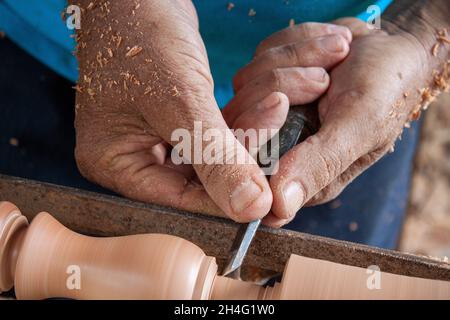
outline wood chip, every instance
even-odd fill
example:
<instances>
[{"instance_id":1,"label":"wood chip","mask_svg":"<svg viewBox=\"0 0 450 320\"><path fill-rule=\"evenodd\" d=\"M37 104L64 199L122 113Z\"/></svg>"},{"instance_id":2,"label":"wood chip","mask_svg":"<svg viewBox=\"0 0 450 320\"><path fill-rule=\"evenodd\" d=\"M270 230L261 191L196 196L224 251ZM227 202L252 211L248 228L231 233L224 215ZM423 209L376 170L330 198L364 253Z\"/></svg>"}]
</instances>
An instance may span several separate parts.
<instances>
[{"instance_id":1,"label":"wood chip","mask_svg":"<svg viewBox=\"0 0 450 320\"><path fill-rule=\"evenodd\" d=\"M94 6L94 3L92 2L91 1L87 7L87 10L91 10Z\"/></svg>"},{"instance_id":2,"label":"wood chip","mask_svg":"<svg viewBox=\"0 0 450 320\"><path fill-rule=\"evenodd\" d=\"M180 94L177 87L175 86L173 86L171 90L172 96L173 96L175 97L180 95Z\"/></svg>"},{"instance_id":3,"label":"wood chip","mask_svg":"<svg viewBox=\"0 0 450 320\"><path fill-rule=\"evenodd\" d=\"M295 26L295 20L294 19L290 19L289 23L289 27L292 28Z\"/></svg>"},{"instance_id":4,"label":"wood chip","mask_svg":"<svg viewBox=\"0 0 450 320\"><path fill-rule=\"evenodd\" d=\"M82 93L82 87L77 84L78 85L73 86L72 88L79 93Z\"/></svg>"},{"instance_id":5,"label":"wood chip","mask_svg":"<svg viewBox=\"0 0 450 320\"><path fill-rule=\"evenodd\" d=\"M421 112L420 110L416 111L413 111L412 115L411 113L411 118L409 118L413 121L416 121L420 118Z\"/></svg>"},{"instance_id":6,"label":"wood chip","mask_svg":"<svg viewBox=\"0 0 450 320\"><path fill-rule=\"evenodd\" d=\"M349 230L352 232L354 232L358 230L358 223L356 222L351 222L349 225Z\"/></svg>"},{"instance_id":7,"label":"wood chip","mask_svg":"<svg viewBox=\"0 0 450 320\"><path fill-rule=\"evenodd\" d=\"M255 16L256 15L256 11L252 8L251 8L248 13L248 16L251 17Z\"/></svg>"},{"instance_id":8,"label":"wood chip","mask_svg":"<svg viewBox=\"0 0 450 320\"><path fill-rule=\"evenodd\" d=\"M6 35L4 31L0 31L0 39L4 39Z\"/></svg>"},{"instance_id":9,"label":"wood chip","mask_svg":"<svg viewBox=\"0 0 450 320\"><path fill-rule=\"evenodd\" d=\"M119 48L122 42L122 37L120 36L117 37L117 42L116 47Z\"/></svg>"},{"instance_id":10,"label":"wood chip","mask_svg":"<svg viewBox=\"0 0 450 320\"><path fill-rule=\"evenodd\" d=\"M110 56L111 59L113 56L113 52L111 48L106 48L107 51L109 56Z\"/></svg>"},{"instance_id":11,"label":"wood chip","mask_svg":"<svg viewBox=\"0 0 450 320\"><path fill-rule=\"evenodd\" d=\"M133 57L139 54L143 49L142 47L138 46L134 46L126 53L126 57Z\"/></svg>"},{"instance_id":12,"label":"wood chip","mask_svg":"<svg viewBox=\"0 0 450 320\"><path fill-rule=\"evenodd\" d=\"M18 147L19 145L19 140L17 138L13 137L11 139L10 137L9 143L11 146Z\"/></svg>"},{"instance_id":13,"label":"wood chip","mask_svg":"<svg viewBox=\"0 0 450 320\"><path fill-rule=\"evenodd\" d=\"M437 44L436 42L432 48L432 55L436 57L438 53L438 51L440 44L438 41Z\"/></svg>"},{"instance_id":14,"label":"wood chip","mask_svg":"<svg viewBox=\"0 0 450 320\"><path fill-rule=\"evenodd\" d=\"M227 10L230 11L235 7L235 4L231 2L230 1L227 5Z\"/></svg>"},{"instance_id":15,"label":"wood chip","mask_svg":"<svg viewBox=\"0 0 450 320\"><path fill-rule=\"evenodd\" d=\"M450 39L445 36L442 36L442 35L438 37L438 41L439 39L440 41L445 43L450 44Z\"/></svg>"}]
</instances>

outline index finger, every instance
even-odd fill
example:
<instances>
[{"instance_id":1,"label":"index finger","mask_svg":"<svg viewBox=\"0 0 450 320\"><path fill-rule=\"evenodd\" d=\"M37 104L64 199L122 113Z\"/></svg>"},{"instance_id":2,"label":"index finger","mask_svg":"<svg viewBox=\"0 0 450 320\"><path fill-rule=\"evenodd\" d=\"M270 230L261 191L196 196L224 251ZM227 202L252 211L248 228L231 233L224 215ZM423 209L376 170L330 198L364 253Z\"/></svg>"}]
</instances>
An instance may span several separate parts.
<instances>
[{"instance_id":1,"label":"index finger","mask_svg":"<svg viewBox=\"0 0 450 320\"><path fill-rule=\"evenodd\" d=\"M318 37L335 34L341 35L350 43L352 39L352 34L349 27L325 23L308 22L286 28L271 35L261 42L258 46L255 53L255 57L270 49L295 42L309 40L313 38Z\"/></svg>"}]
</instances>

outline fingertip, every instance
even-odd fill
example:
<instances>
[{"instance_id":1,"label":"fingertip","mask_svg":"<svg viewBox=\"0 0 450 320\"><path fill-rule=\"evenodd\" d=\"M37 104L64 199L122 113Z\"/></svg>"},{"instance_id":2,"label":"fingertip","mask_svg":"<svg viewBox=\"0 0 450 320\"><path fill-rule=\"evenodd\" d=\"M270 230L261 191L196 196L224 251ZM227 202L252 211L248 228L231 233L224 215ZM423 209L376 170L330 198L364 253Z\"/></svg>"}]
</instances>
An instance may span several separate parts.
<instances>
[{"instance_id":1,"label":"fingertip","mask_svg":"<svg viewBox=\"0 0 450 320\"><path fill-rule=\"evenodd\" d=\"M288 109L289 107L289 99L286 94L285 94L281 92L275 92L272 94L276 94L278 98L280 101L279 103L282 108L284 108Z\"/></svg>"},{"instance_id":2,"label":"fingertip","mask_svg":"<svg viewBox=\"0 0 450 320\"><path fill-rule=\"evenodd\" d=\"M327 73L325 69L321 67L303 67L305 68L300 68L300 72L303 76L309 80L311 80L317 82L322 83L326 81Z\"/></svg>"},{"instance_id":3,"label":"fingertip","mask_svg":"<svg viewBox=\"0 0 450 320\"><path fill-rule=\"evenodd\" d=\"M330 33L333 33L338 34L343 36L348 43L351 43L352 39L352 34L351 30L347 27L346 26L330 24L328 27Z\"/></svg>"},{"instance_id":4,"label":"fingertip","mask_svg":"<svg viewBox=\"0 0 450 320\"><path fill-rule=\"evenodd\" d=\"M232 211L231 217L238 222L248 222L254 220L263 218L270 210L273 198L269 185L265 176L261 175L261 176L254 177L245 181L236 187L232 192L230 196L230 204Z\"/></svg>"},{"instance_id":5,"label":"fingertip","mask_svg":"<svg viewBox=\"0 0 450 320\"><path fill-rule=\"evenodd\" d=\"M292 219L303 206L307 200L307 196L305 186L299 177L295 175L292 171L296 172L298 167L296 164L297 160L291 150L280 159L279 170L271 177L269 182L273 195L272 213L280 219Z\"/></svg>"},{"instance_id":6,"label":"fingertip","mask_svg":"<svg viewBox=\"0 0 450 320\"><path fill-rule=\"evenodd\" d=\"M280 219L280 218L276 216L271 212L262 220L262 224L263 224L266 226L274 228L280 228L292 221L294 219Z\"/></svg>"},{"instance_id":7,"label":"fingertip","mask_svg":"<svg viewBox=\"0 0 450 320\"><path fill-rule=\"evenodd\" d=\"M345 37L341 35L337 35L337 36L339 39L340 44L342 47L341 52L342 52L346 54L350 51L350 43Z\"/></svg>"},{"instance_id":8,"label":"fingertip","mask_svg":"<svg viewBox=\"0 0 450 320\"><path fill-rule=\"evenodd\" d=\"M305 200L305 193L303 189L302 184L297 181L287 181L274 179L274 181L271 180L271 186L274 191L273 198L274 196L272 210L275 215L280 219L292 219L301 208L304 204Z\"/></svg>"},{"instance_id":9,"label":"fingertip","mask_svg":"<svg viewBox=\"0 0 450 320\"><path fill-rule=\"evenodd\" d=\"M256 109L260 112L265 112L270 111L271 115L270 116L271 118L276 117L282 119L283 124L285 120L289 109L289 99L286 94L277 91L271 93L260 102L257 104Z\"/></svg>"},{"instance_id":10,"label":"fingertip","mask_svg":"<svg viewBox=\"0 0 450 320\"><path fill-rule=\"evenodd\" d=\"M254 106L243 113L236 119L232 125L233 129L244 129L242 130L252 129L261 130L274 129L278 130L285 122L289 109L289 99L284 93L278 92L272 92ZM267 141L257 141L261 145ZM270 139L273 136L269 136L266 138Z\"/></svg>"},{"instance_id":11,"label":"fingertip","mask_svg":"<svg viewBox=\"0 0 450 320\"><path fill-rule=\"evenodd\" d=\"M310 67L306 68L299 68L299 72L303 77L304 79L308 81L306 84L305 89L311 93L317 94L321 94L326 91L328 87L330 82L330 78L327 72L324 68L320 67Z\"/></svg>"}]
</instances>

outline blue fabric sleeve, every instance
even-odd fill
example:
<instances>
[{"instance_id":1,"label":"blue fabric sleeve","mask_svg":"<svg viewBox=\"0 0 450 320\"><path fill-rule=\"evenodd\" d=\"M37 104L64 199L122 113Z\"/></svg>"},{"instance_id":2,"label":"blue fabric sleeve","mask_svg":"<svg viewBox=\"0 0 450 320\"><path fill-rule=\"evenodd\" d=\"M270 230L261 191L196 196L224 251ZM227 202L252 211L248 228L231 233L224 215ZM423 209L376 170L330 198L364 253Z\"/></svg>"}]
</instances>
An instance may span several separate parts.
<instances>
[{"instance_id":1,"label":"blue fabric sleeve","mask_svg":"<svg viewBox=\"0 0 450 320\"><path fill-rule=\"evenodd\" d=\"M316 0L288 1L234 0L235 8L230 12L226 8L229 1L225 0L208 1L204 0L193 0L199 15L201 32L208 49L212 71L216 85L216 95L219 105L223 106L232 96L231 79L235 72L249 61L257 44L264 38L274 32L287 26L288 22L292 17L296 22L313 21L326 21L345 16L357 16L365 21L371 15L365 11L370 4L378 5L383 12L392 0L365 1L355 0ZM26 51L44 64L73 82L77 80L77 64L76 59L72 54L75 45L74 40L69 37L72 33L62 20L61 15L66 6L66 0L0 0L0 30L5 31L9 38ZM255 17L248 17L250 7L256 11ZM223 57L227 57L228 61L224 61ZM245 36L244 41L241 35Z\"/></svg>"},{"instance_id":2,"label":"blue fabric sleeve","mask_svg":"<svg viewBox=\"0 0 450 320\"><path fill-rule=\"evenodd\" d=\"M69 36L73 33L66 28L65 24L62 19L61 14L65 8L66 4L66 0L0 0L0 30L4 31L10 39L23 49L50 68L70 80L75 82L77 78L77 62L72 53L75 46L75 41Z\"/></svg>"}]
</instances>

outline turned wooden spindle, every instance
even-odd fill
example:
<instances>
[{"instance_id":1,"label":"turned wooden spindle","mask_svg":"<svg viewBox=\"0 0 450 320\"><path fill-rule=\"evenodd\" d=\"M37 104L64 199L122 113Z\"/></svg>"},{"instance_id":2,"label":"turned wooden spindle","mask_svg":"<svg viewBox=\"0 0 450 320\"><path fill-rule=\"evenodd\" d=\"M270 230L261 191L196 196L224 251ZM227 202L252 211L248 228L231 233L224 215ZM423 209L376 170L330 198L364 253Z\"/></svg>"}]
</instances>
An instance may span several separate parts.
<instances>
[{"instance_id":1,"label":"turned wooden spindle","mask_svg":"<svg viewBox=\"0 0 450 320\"><path fill-rule=\"evenodd\" d=\"M71 231L65 227L47 213L39 213L29 226L26 219L14 205L4 202L0 206L0 292L11 289L14 285L17 299L41 299L57 297L79 299L208 299L217 271L217 265L214 258L206 256L202 250L191 242L172 236L160 234L149 234L119 237L99 238L84 236ZM80 289L66 285L74 266L80 270Z\"/></svg>"},{"instance_id":2,"label":"turned wooden spindle","mask_svg":"<svg viewBox=\"0 0 450 320\"><path fill-rule=\"evenodd\" d=\"M173 236L158 234L148 234L119 237L99 238L84 236L70 231L47 213L39 213L30 225L14 204L0 201L0 292L10 290L14 285L17 298L24 299L66 298L81 299L258 299L262 300L281 299L450 299L450 282L410 277L381 272L381 288L370 289L367 285L368 274L366 269L293 255L289 258L281 282L266 288L255 284L218 276L215 258L206 256L200 248L186 240ZM79 269L80 287L68 286L68 281L74 266Z\"/></svg>"}]
</instances>

